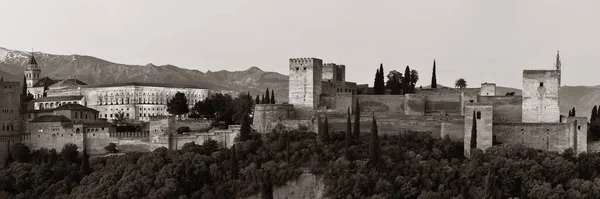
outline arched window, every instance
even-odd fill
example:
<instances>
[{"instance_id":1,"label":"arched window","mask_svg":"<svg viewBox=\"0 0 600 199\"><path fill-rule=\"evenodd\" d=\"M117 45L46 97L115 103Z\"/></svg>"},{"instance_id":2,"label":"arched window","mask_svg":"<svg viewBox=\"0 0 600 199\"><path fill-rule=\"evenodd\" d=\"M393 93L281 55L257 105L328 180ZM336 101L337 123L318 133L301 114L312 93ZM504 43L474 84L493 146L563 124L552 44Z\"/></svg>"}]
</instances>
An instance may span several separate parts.
<instances>
[{"instance_id":1,"label":"arched window","mask_svg":"<svg viewBox=\"0 0 600 199\"><path fill-rule=\"evenodd\" d=\"M78 128L76 128L76 133L80 133L80 129Z\"/></svg>"}]
</instances>

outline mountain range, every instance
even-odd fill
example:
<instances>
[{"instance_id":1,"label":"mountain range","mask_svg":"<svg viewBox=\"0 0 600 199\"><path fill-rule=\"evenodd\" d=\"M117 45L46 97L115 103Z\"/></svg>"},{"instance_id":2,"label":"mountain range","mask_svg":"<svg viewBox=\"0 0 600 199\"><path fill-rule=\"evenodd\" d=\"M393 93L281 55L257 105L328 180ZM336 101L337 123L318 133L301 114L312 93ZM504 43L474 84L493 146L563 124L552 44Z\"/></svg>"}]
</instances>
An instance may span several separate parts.
<instances>
[{"instance_id":1,"label":"mountain range","mask_svg":"<svg viewBox=\"0 0 600 199\"><path fill-rule=\"evenodd\" d=\"M253 66L243 71L230 71L224 70L213 72L209 71L205 72L177 67L172 65L163 65L157 66L152 64L140 65L130 65L115 63L91 56L81 55L57 55L40 52L33 52L42 71L42 76L59 79L76 78L88 84L135 82L190 84L217 90L228 90L242 92L250 92L251 96L262 95L267 88L275 91L277 101L282 102L288 101L288 76L279 73L264 71L257 67ZM578 116L584 116L589 117L592 107L600 101L600 86L562 86L560 94L560 109L562 114L566 115L571 108L575 107ZM23 75L31 53L22 51L8 49L0 47L0 77L10 81L22 81ZM501 95L507 92L514 92L518 95L522 94L520 89L497 86L497 93Z\"/></svg>"}]
</instances>

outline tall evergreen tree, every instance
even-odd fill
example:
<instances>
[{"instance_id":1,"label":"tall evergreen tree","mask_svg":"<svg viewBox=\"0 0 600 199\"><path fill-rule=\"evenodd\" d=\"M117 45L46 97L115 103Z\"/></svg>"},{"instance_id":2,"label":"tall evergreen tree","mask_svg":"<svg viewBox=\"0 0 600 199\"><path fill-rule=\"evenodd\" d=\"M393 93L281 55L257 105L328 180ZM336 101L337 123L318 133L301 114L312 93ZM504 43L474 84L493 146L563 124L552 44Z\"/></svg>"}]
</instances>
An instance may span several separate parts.
<instances>
[{"instance_id":1,"label":"tall evergreen tree","mask_svg":"<svg viewBox=\"0 0 600 199\"><path fill-rule=\"evenodd\" d=\"M404 94L408 94L410 93L411 77L411 71L409 66L407 65L405 69L404 77L402 82L402 86L403 92Z\"/></svg>"},{"instance_id":2,"label":"tall evergreen tree","mask_svg":"<svg viewBox=\"0 0 600 199\"><path fill-rule=\"evenodd\" d=\"M381 161L381 148L380 143L378 137L378 129L376 119L374 113L373 114L372 124L371 133L369 147L369 162L373 165L378 165Z\"/></svg>"},{"instance_id":3,"label":"tall evergreen tree","mask_svg":"<svg viewBox=\"0 0 600 199\"><path fill-rule=\"evenodd\" d=\"M576 117L576 111L574 107L573 107L571 111L572 117Z\"/></svg>"},{"instance_id":4,"label":"tall evergreen tree","mask_svg":"<svg viewBox=\"0 0 600 199\"><path fill-rule=\"evenodd\" d=\"M89 157L85 148L84 146L82 157L82 161L80 167L80 173L83 175L88 175L90 172Z\"/></svg>"},{"instance_id":5,"label":"tall evergreen tree","mask_svg":"<svg viewBox=\"0 0 600 199\"><path fill-rule=\"evenodd\" d=\"M351 115L350 108L348 108L347 123L347 129L345 133L345 142L346 158L349 159L348 154L349 156L349 151L348 151L351 144L352 138L352 128Z\"/></svg>"},{"instance_id":6,"label":"tall evergreen tree","mask_svg":"<svg viewBox=\"0 0 600 199\"><path fill-rule=\"evenodd\" d=\"M477 148L477 128L476 113L477 112L473 111L473 117L471 135L471 149Z\"/></svg>"},{"instance_id":7,"label":"tall evergreen tree","mask_svg":"<svg viewBox=\"0 0 600 199\"><path fill-rule=\"evenodd\" d=\"M377 78L378 82L379 94L385 94L385 83L384 74L383 64L381 63L380 65L378 77Z\"/></svg>"},{"instance_id":8,"label":"tall evergreen tree","mask_svg":"<svg viewBox=\"0 0 600 199\"><path fill-rule=\"evenodd\" d=\"M598 107L596 106L594 106L591 113L590 119L591 123L595 123L598 115Z\"/></svg>"},{"instance_id":9,"label":"tall evergreen tree","mask_svg":"<svg viewBox=\"0 0 600 199\"><path fill-rule=\"evenodd\" d=\"M498 198L496 181L497 177L496 176L496 170L494 166L490 164L489 168L488 169L488 173L486 177L485 192L485 198L488 199L494 199Z\"/></svg>"},{"instance_id":10,"label":"tall evergreen tree","mask_svg":"<svg viewBox=\"0 0 600 199\"><path fill-rule=\"evenodd\" d=\"M275 99L274 90L271 90L271 97L270 102L271 104L275 104L276 103Z\"/></svg>"},{"instance_id":11,"label":"tall evergreen tree","mask_svg":"<svg viewBox=\"0 0 600 199\"><path fill-rule=\"evenodd\" d=\"M265 94L265 99L264 104L270 104L270 95L269 90L267 87Z\"/></svg>"},{"instance_id":12,"label":"tall evergreen tree","mask_svg":"<svg viewBox=\"0 0 600 199\"><path fill-rule=\"evenodd\" d=\"M360 105L358 100L357 98L356 105L356 106L354 114L354 133L353 137L357 142L354 143L358 143L358 142L360 138Z\"/></svg>"},{"instance_id":13,"label":"tall evergreen tree","mask_svg":"<svg viewBox=\"0 0 600 199\"><path fill-rule=\"evenodd\" d=\"M433 67L432 77L431 84L431 88L435 89L436 87L437 89L437 85L436 70L436 62L434 58Z\"/></svg>"},{"instance_id":14,"label":"tall evergreen tree","mask_svg":"<svg viewBox=\"0 0 600 199\"><path fill-rule=\"evenodd\" d=\"M265 95L264 94L262 95L261 104L266 104Z\"/></svg>"},{"instance_id":15,"label":"tall evergreen tree","mask_svg":"<svg viewBox=\"0 0 600 199\"><path fill-rule=\"evenodd\" d=\"M322 136L321 140L322 139L324 143L328 143L329 137L329 127L328 118L326 115L325 119L324 128Z\"/></svg>"},{"instance_id":16,"label":"tall evergreen tree","mask_svg":"<svg viewBox=\"0 0 600 199\"><path fill-rule=\"evenodd\" d=\"M261 100L259 95L257 95L255 99L255 104L261 104Z\"/></svg>"},{"instance_id":17,"label":"tall evergreen tree","mask_svg":"<svg viewBox=\"0 0 600 199\"><path fill-rule=\"evenodd\" d=\"M234 144L231 148L231 153L232 158L231 159L232 163L231 169L232 175L234 179L237 179L239 174L239 168L237 154L236 145Z\"/></svg>"},{"instance_id":18,"label":"tall evergreen tree","mask_svg":"<svg viewBox=\"0 0 600 199\"><path fill-rule=\"evenodd\" d=\"M245 141L249 139L251 131L250 120L248 114L249 113L245 113L241 122L239 138L239 141Z\"/></svg>"},{"instance_id":19,"label":"tall evergreen tree","mask_svg":"<svg viewBox=\"0 0 600 199\"><path fill-rule=\"evenodd\" d=\"M49 89L47 82L48 84L48 82L44 80L43 95L43 97L47 97L47 92Z\"/></svg>"},{"instance_id":20,"label":"tall evergreen tree","mask_svg":"<svg viewBox=\"0 0 600 199\"><path fill-rule=\"evenodd\" d=\"M379 80L380 72L378 68L375 75L374 82L373 91L375 95L379 94Z\"/></svg>"},{"instance_id":21,"label":"tall evergreen tree","mask_svg":"<svg viewBox=\"0 0 600 199\"><path fill-rule=\"evenodd\" d=\"M572 115L572 110L569 110L568 115L570 118Z\"/></svg>"}]
</instances>

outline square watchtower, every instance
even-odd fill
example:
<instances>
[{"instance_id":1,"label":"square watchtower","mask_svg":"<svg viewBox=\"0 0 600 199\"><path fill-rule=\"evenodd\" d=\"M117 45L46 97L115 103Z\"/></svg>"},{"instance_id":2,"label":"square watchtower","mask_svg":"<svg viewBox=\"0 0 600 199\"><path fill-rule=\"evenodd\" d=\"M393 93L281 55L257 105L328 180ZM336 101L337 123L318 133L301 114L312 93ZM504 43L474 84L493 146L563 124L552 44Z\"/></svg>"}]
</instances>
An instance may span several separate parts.
<instances>
[{"instance_id":1,"label":"square watchtower","mask_svg":"<svg viewBox=\"0 0 600 199\"><path fill-rule=\"evenodd\" d=\"M319 97L322 92L322 79L323 63L321 59L315 58L291 58L289 61L289 103L293 105L298 110L314 110L319 104Z\"/></svg>"}]
</instances>

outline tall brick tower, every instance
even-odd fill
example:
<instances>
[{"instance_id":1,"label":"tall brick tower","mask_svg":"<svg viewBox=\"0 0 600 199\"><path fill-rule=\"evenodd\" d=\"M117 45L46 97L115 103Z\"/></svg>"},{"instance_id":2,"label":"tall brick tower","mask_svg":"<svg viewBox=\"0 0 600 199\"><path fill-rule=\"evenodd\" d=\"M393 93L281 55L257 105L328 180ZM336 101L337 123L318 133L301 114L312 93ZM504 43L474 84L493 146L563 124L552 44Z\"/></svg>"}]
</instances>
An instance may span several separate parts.
<instances>
[{"instance_id":1,"label":"tall brick tower","mask_svg":"<svg viewBox=\"0 0 600 199\"><path fill-rule=\"evenodd\" d=\"M40 76L41 70L38 65L32 51L30 59L25 71L26 82L27 84L27 88L32 88L34 84L38 82L40 80Z\"/></svg>"},{"instance_id":2,"label":"tall brick tower","mask_svg":"<svg viewBox=\"0 0 600 199\"><path fill-rule=\"evenodd\" d=\"M295 109L299 111L299 115L301 116L305 115L318 107L320 94L322 93L322 77L323 63L321 59L313 58L291 58L289 61L289 103L294 105Z\"/></svg>"}]
</instances>

